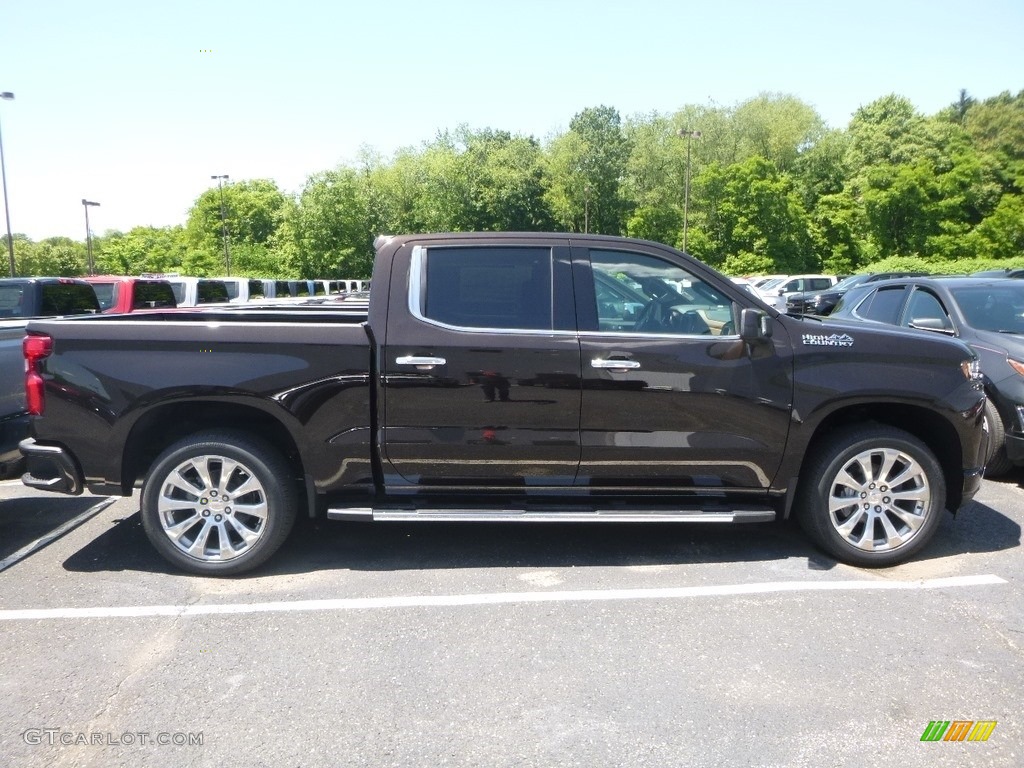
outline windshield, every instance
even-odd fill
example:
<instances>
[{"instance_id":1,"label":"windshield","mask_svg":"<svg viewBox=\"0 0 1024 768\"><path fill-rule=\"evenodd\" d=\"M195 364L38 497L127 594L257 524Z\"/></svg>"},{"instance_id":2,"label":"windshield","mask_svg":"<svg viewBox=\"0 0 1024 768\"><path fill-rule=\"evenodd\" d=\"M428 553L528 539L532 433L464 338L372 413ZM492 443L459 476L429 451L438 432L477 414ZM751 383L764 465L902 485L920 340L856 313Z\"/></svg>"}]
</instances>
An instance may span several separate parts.
<instances>
[{"instance_id":1,"label":"windshield","mask_svg":"<svg viewBox=\"0 0 1024 768\"><path fill-rule=\"evenodd\" d=\"M976 330L990 331L1019 334L1024 333L1024 284L1007 281L1007 284L951 288L951 292L965 318L968 325Z\"/></svg>"}]
</instances>

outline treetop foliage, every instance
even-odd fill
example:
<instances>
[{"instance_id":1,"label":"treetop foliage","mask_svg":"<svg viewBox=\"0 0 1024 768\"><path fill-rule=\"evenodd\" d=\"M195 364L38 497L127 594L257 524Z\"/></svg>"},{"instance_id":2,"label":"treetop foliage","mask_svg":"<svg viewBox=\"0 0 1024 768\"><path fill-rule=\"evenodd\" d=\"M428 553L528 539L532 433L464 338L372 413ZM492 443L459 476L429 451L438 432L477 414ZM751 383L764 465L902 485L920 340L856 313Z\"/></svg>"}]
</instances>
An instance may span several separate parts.
<instances>
[{"instance_id":1,"label":"treetop foliage","mask_svg":"<svg viewBox=\"0 0 1024 768\"><path fill-rule=\"evenodd\" d=\"M814 108L789 94L763 93L734 106L688 105L671 114L651 113L623 118L613 106L588 107L572 117L568 129L542 141L495 128L473 129L464 124L387 157L363 147L356 163L314 173L296 194L285 193L270 179L250 179L210 188L195 201L183 226L135 228L92 238L97 271L126 274L175 270L203 276L226 272L225 239L233 274L260 277L368 278L377 233L486 230L587 232L626 235L682 246L684 229L689 252L729 274L817 271L849 273L913 262L931 271L959 273L1024 259L1024 91L978 100L962 89L948 107L933 116L922 115L906 97L891 93L859 108L845 129L828 129ZM14 243L18 274L76 275L85 272L86 245L66 238L50 238L37 243L17 234Z\"/></svg>"}]
</instances>

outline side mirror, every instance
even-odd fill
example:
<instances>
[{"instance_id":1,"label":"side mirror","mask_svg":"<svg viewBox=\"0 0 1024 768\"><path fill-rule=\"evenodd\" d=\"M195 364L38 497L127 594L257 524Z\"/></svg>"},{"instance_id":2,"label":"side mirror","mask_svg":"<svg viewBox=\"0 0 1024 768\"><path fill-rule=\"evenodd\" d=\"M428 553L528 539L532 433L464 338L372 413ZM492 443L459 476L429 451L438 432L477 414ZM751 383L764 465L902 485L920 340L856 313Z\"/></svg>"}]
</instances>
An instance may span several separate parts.
<instances>
[{"instance_id":1,"label":"side mirror","mask_svg":"<svg viewBox=\"0 0 1024 768\"><path fill-rule=\"evenodd\" d=\"M742 308L740 316L740 336L742 340L750 343L764 341L772 336L771 318L763 311L752 308Z\"/></svg>"},{"instance_id":2,"label":"side mirror","mask_svg":"<svg viewBox=\"0 0 1024 768\"><path fill-rule=\"evenodd\" d=\"M926 330L952 335L956 334L942 318L913 318L909 324L910 328Z\"/></svg>"}]
</instances>

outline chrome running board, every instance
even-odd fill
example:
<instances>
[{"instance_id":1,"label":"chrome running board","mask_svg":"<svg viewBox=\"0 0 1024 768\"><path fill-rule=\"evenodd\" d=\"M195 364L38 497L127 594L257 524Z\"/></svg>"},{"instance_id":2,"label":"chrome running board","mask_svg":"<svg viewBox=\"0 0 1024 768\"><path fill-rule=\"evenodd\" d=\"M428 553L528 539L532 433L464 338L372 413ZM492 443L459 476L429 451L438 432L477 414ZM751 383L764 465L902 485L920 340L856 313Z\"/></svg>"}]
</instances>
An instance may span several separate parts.
<instances>
[{"instance_id":1,"label":"chrome running board","mask_svg":"<svg viewBox=\"0 0 1024 768\"><path fill-rule=\"evenodd\" d=\"M740 508L718 507L680 509L650 508L629 509L625 508L598 509L581 507L562 507L554 506L511 509L482 509L478 508L385 506L375 507L332 508L327 510L327 518L337 520L387 521L396 522L425 521L448 522L527 522L531 523L596 522L716 523L769 522L776 519L776 511L769 507L746 507Z\"/></svg>"}]
</instances>

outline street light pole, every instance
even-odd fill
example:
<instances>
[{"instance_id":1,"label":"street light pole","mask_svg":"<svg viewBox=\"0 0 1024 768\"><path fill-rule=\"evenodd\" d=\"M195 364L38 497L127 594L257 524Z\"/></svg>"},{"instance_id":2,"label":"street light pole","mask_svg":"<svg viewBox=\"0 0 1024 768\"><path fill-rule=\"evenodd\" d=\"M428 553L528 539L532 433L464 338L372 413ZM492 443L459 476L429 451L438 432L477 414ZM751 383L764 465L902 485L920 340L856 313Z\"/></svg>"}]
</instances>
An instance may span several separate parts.
<instances>
[{"instance_id":1,"label":"street light pole","mask_svg":"<svg viewBox=\"0 0 1024 768\"><path fill-rule=\"evenodd\" d=\"M217 179L220 192L220 202L222 225L222 235L225 257L226 273L229 277L231 272L229 247L223 187L223 182L230 178L227 174L221 175L211 175L211 179Z\"/></svg>"},{"instance_id":2,"label":"street light pole","mask_svg":"<svg viewBox=\"0 0 1024 768\"><path fill-rule=\"evenodd\" d=\"M87 200L83 198L81 202L84 208L87 237L87 268L89 276L95 273L94 266L92 245L91 230L89 220L89 215L88 211L90 206L99 206L100 203Z\"/></svg>"},{"instance_id":3,"label":"street light pole","mask_svg":"<svg viewBox=\"0 0 1024 768\"><path fill-rule=\"evenodd\" d=\"M585 198L585 234L589 233L589 200L591 189L590 185L588 184L584 186Z\"/></svg>"},{"instance_id":4,"label":"street light pole","mask_svg":"<svg viewBox=\"0 0 1024 768\"><path fill-rule=\"evenodd\" d=\"M9 268L11 277L15 277L15 261L12 232L10 221L8 197L6 181L6 172L3 152L2 133L0 133L0 176L2 176L2 183L7 233L7 241L9 257ZM7 100L14 100L14 94L10 92L0 92L0 99Z\"/></svg>"},{"instance_id":5,"label":"street light pole","mask_svg":"<svg viewBox=\"0 0 1024 768\"><path fill-rule=\"evenodd\" d=\"M687 139L687 151L684 188L684 213L683 232L682 251L687 252L688 211L688 203L690 183L691 155L691 140L695 138L700 139L702 134L698 131L679 129L676 134Z\"/></svg>"}]
</instances>

